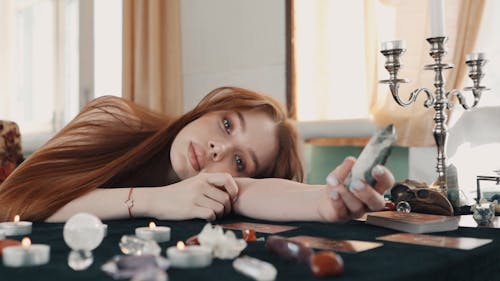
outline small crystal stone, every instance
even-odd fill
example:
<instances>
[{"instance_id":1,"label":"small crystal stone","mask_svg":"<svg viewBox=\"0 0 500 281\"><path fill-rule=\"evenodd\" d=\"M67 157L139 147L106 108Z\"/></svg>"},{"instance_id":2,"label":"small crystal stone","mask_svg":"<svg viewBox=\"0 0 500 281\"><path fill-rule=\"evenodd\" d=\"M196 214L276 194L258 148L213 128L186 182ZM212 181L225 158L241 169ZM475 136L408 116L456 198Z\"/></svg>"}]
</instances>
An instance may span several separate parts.
<instances>
[{"instance_id":1,"label":"small crystal stone","mask_svg":"<svg viewBox=\"0 0 500 281\"><path fill-rule=\"evenodd\" d=\"M192 236L186 240L186 245L200 245L200 243L198 239L198 237L199 236L195 235L193 236Z\"/></svg>"},{"instance_id":2,"label":"small crystal stone","mask_svg":"<svg viewBox=\"0 0 500 281\"><path fill-rule=\"evenodd\" d=\"M397 212L408 213L412 212L411 211L411 207L410 204L406 201L401 201L397 203L396 208Z\"/></svg>"},{"instance_id":3,"label":"small crystal stone","mask_svg":"<svg viewBox=\"0 0 500 281\"><path fill-rule=\"evenodd\" d=\"M243 239L248 242L252 242L256 241L256 233L254 229L243 229L242 232Z\"/></svg>"},{"instance_id":4,"label":"small crystal stone","mask_svg":"<svg viewBox=\"0 0 500 281\"><path fill-rule=\"evenodd\" d=\"M68 257L68 263L69 267L76 271L79 271L87 269L93 262L93 256L91 252L90 251L78 250L74 250L72 251L71 251Z\"/></svg>"},{"instance_id":5,"label":"small crystal stone","mask_svg":"<svg viewBox=\"0 0 500 281\"><path fill-rule=\"evenodd\" d=\"M127 255L152 255L156 256L160 255L161 249L157 242L153 240L145 240L132 235L124 235L121 239L119 246L122 252Z\"/></svg>"},{"instance_id":6,"label":"small crystal stone","mask_svg":"<svg viewBox=\"0 0 500 281\"><path fill-rule=\"evenodd\" d=\"M165 271L161 269L153 267L149 267L141 271L134 275L131 281L167 281L168 277Z\"/></svg>"},{"instance_id":7,"label":"small crystal stone","mask_svg":"<svg viewBox=\"0 0 500 281\"><path fill-rule=\"evenodd\" d=\"M331 251L323 251L311 255L310 262L310 268L314 275L319 277L336 276L342 274L344 271L344 265L343 260L341 256Z\"/></svg>"},{"instance_id":8,"label":"small crystal stone","mask_svg":"<svg viewBox=\"0 0 500 281\"><path fill-rule=\"evenodd\" d=\"M245 275L258 281L270 281L275 280L277 273L276 268L271 264L267 262L251 257L247 256L243 256L234 260L233 264L233 268L237 271Z\"/></svg>"},{"instance_id":9,"label":"small crystal stone","mask_svg":"<svg viewBox=\"0 0 500 281\"><path fill-rule=\"evenodd\" d=\"M5 247L21 245L20 241L11 239L2 239L4 240L0 240L0 255L2 255L2 252Z\"/></svg>"},{"instance_id":10,"label":"small crystal stone","mask_svg":"<svg viewBox=\"0 0 500 281\"><path fill-rule=\"evenodd\" d=\"M164 281L169 280L165 271L170 265L169 261L165 258L161 256L145 255L138 256L118 255L102 265L101 269L115 279L130 279L136 281Z\"/></svg>"},{"instance_id":11,"label":"small crystal stone","mask_svg":"<svg viewBox=\"0 0 500 281\"><path fill-rule=\"evenodd\" d=\"M496 203L492 202L480 202L480 203L473 205L471 209L473 212L473 219L481 226L486 226L492 224L492 223L495 218L495 209Z\"/></svg>"},{"instance_id":12,"label":"small crystal stone","mask_svg":"<svg viewBox=\"0 0 500 281\"><path fill-rule=\"evenodd\" d=\"M282 258L286 260L297 262L308 262L310 257L313 252L314 251L298 242L293 241L277 235L270 235L266 240L265 247L269 250L280 256Z\"/></svg>"}]
</instances>

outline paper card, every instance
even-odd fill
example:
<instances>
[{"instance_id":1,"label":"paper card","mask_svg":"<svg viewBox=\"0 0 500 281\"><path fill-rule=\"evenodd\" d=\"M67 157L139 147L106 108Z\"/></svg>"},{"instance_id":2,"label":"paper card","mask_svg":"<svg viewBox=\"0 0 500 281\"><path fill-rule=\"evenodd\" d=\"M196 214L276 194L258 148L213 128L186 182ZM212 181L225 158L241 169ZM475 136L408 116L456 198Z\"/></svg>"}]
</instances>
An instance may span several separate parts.
<instances>
[{"instance_id":1,"label":"paper card","mask_svg":"<svg viewBox=\"0 0 500 281\"><path fill-rule=\"evenodd\" d=\"M451 248L465 250L470 250L487 244L493 241L490 239L484 239L465 237L452 237L429 235L422 234L402 233L395 234L378 237L377 236L377 240L389 241L396 242L413 244L436 247Z\"/></svg>"},{"instance_id":2,"label":"paper card","mask_svg":"<svg viewBox=\"0 0 500 281\"><path fill-rule=\"evenodd\" d=\"M345 252L355 253L364 251L380 247L384 244L381 243L364 241L354 240L335 240L321 237L307 236L295 236L288 239L304 244L307 247L318 249L327 250L332 250L336 251Z\"/></svg>"},{"instance_id":3,"label":"paper card","mask_svg":"<svg viewBox=\"0 0 500 281\"><path fill-rule=\"evenodd\" d=\"M267 224L256 223L242 222L238 222L236 223L220 224L223 228L239 230L252 229L256 231L256 232L272 234L287 231L298 228L294 226L279 225Z\"/></svg>"}]
</instances>

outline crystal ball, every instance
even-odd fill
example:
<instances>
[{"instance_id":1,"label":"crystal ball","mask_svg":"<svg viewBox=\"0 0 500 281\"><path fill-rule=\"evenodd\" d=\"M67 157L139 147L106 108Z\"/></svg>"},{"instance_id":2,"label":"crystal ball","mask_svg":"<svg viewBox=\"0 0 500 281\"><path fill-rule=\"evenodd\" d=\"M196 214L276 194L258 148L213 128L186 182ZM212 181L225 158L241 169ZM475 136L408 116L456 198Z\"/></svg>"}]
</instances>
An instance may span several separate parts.
<instances>
[{"instance_id":1,"label":"crystal ball","mask_svg":"<svg viewBox=\"0 0 500 281\"><path fill-rule=\"evenodd\" d=\"M63 234L64 240L69 247L74 250L79 250L90 251L98 247L104 238L105 232L105 228L100 219L94 215L86 213L78 213L71 217L64 225Z\"/></svg>"},{"instance_id":2,"label":"crystal ball","mask_svg":"<svg viewBox=\"0 0 500 281\"><path fill-rule=\"evenodd\" d=\"M397 212L408 213L412 212L411 211L411 205L406 201L401 201L397 203L396 208Z\"/></svg>"}]
</instances>

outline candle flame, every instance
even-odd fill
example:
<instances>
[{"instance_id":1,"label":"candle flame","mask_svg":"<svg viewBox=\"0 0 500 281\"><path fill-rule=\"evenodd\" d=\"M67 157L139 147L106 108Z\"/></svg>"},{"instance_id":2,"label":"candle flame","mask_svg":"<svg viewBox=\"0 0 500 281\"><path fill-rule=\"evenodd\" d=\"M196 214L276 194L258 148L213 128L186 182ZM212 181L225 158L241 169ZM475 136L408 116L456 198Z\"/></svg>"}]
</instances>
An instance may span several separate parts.
<instances>
[{"instance_id":1,"label":"candle flame","mask_svg":"<svg viewBox=\"0 0 500 281\"><path fill-rule=\"evenodd\" d=\"M156 224L154 222L150 222L149 224L149 228L152 229L156 228Z\"/></svg>"},{"instance_id":2,"label":"candle flame","mask_svg":"<svg viewBox=\"0 0 500 281\"><path fill-rule=\"evenodd\" d=\"M17 214L14 218L14 223L18 223L20 220L20 216L18 215Z\"/></svg>"},{"instance_id":3,"label":"candle flame","mask_svg":"<svg viewBox=\"0 0 500 281\"><path fill-rule=\"evenodd\" d=\"M185 245L182 241L178 241L177 244L177 248L182 251L183 249L184 251Z\"/></svg>"},{"instance_id":4,"label":"candle flame","mask_svg":"<svg viewBox=\"0 0 500 281\"><path fill-rule=\"evenodd\" d=\"M21 242L22 247L25 248L29 247L31 245L31 241L30 238L26 237L24 237Z\"/></svg>"}]
</instances>

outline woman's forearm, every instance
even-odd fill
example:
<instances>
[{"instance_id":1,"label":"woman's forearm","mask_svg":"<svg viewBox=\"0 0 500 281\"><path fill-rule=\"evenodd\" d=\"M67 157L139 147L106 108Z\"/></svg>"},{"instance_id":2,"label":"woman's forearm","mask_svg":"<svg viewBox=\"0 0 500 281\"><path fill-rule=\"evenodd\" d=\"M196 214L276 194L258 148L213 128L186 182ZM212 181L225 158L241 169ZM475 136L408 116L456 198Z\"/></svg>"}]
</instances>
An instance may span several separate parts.
<instances>
[{"instance_id":1,"label":"woman's forearm","mask_svg":"<svg viewBox=\"0 0 500 281\"><path fill-rule=\"evenodd\" d=\"M238 178L236 181L239 187L239 194L238 199L233 206L236 213L253 218L277 221L295 220L314 221L321 221L322 219L318 210L320 200L324 196L325 186L315 185L310 185L288 180L274 178L262 179Z\"/></svg>"},{"instance_id":2,"label":"woman's forearm","mask_svg":"<svg viewBox=\"0 0 500 281\"><path fill-rule=\"evenodd\" d=\"M129 198L130 188L115 188L103 189L99 188L88 193L70 202L61 208L46 220L48 222L64 222L76 213L83 212L91 213L102 219L116 219L129 218L129 209L127 203L125 203ZM140 217L148 215L149 193L151 188L134 188L130 196L130 200L133 200L133 206L131 209L133 216Z\"/></svg>"}]
</instances>

